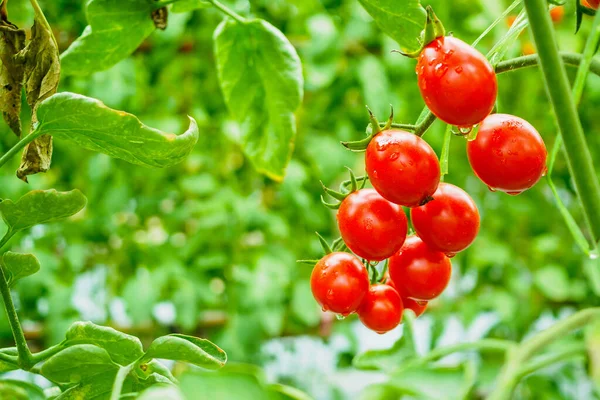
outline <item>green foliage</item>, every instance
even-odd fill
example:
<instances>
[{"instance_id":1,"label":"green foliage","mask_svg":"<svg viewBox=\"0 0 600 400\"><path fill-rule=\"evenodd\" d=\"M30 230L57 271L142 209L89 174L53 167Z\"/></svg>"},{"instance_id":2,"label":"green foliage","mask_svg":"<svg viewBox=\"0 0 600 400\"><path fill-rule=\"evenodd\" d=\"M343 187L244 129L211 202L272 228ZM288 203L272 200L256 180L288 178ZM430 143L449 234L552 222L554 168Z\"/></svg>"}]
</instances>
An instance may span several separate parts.
<instances>
[{"instance_id":1,"label":"green foliage","mask_svg":"<svg viewBox=\"0 0 600 400\"><path fill-rule=\"evenodd\" d=\"M168 359L187 362L202 367L212 369L221 368L225 363L227 359L225 352L207 340L179 334L164 336L153 341L147 352L145 357L150 358L155 358Z\"/></svg>"},{"instance_id":2,"label":"green foliage","mask_svg":"<svg viewBox=\"0 0 600 400\"><path fill-rule=\"evenodd\" d=\"M32 254L21 254L8 251L2 257L2 263L8 284L9 287L14 285L18 280L36 273L40 270L40 265L39 260Z\"/></svg>"},{"instance_id":3,"label":"green foliage","mask_svg":"<svg viewBox=\"0 0 600 400\"><path fill-rule=\"evenodd\" d=\"M239 141L247 155L259 171L278 181L283 179L286 167L291 157L296 131L296 122L294 114L301 102L303 93L303 83L301 63L295 49L281 32L264 20L255 20L242 24L232 20L224 20L215 32L215 49L219 79L226 103L231 113L240 124L241 133ZM245 64L247 68L237 68Z\"/></svg>"}]
</instances>

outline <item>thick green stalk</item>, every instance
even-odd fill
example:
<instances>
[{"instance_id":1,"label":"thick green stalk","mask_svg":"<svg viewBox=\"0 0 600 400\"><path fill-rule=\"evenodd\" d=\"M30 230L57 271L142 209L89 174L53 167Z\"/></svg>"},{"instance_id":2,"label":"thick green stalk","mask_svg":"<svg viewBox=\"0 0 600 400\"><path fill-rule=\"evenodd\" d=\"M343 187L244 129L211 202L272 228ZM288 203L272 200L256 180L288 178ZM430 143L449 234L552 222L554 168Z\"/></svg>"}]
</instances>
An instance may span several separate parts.
<instances>
[{"instance_id":1,"label":"thick green stalk","mask_svg":"<svg viewBox=\"0 0 600 400\"><path fill-rule=\"evenodd\" d=\"M595 244L600 237L600 185L593 166L592 159L578 115L576 106L572 96L567 74L561 57L558 51L558 47L552 22L547 9L547 4L545 0L525 0L525 5L534 39L537 47L546 88L555 113L560 133L564 142L568 166L583 208L585 219Z\"/></svg>"},{"instance_id":2,"label":"thick green stalk","mask_svg":"<svg viewBox=\"0 0 600 400\"><path fill-rule=\"evenodd\" d=\"M3 299L7 315L19 356L18 359L18 364L22 369L27 370L32 366L32 355L29 349L13 302L7 280L3 268L0 266L0 293ZM0 248L4 246L12 236L12 232L9 231L0 242Z\"/></svg>"},{"instance_id":3,"label":"thick green stalk","mask_svg":"<svg viewBox=\"0 0 600 400\"><path fill-rule=\"evenodd\" d=\"M552 342L562 338L574 330L582 328L591 322L600 318L600 308L591 308L578 312L547 329L537 334L513 348L508 353L508 359L499 376L497 382L495 389L488 398L488 400L507 400L511 399L514 388L525 373L530 373L534 371L533 367L542 368L547 366L555 358L550 358L543 362L521 366L526 362L537 352ZM562 360L562 357L556 361Z\"/></svg>"}]
</instances>

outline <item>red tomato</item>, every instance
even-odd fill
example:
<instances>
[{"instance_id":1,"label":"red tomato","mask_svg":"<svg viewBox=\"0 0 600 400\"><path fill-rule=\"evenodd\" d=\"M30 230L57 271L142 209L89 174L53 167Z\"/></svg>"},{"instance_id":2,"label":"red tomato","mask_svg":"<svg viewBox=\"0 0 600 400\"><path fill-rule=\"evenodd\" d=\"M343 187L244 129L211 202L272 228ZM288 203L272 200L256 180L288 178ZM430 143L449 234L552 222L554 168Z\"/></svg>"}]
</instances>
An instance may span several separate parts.
<instances>
[{"instance_id":1,"label":"red tomato","mask_svg":"<svg viewBox=\"0 0 600 400\"><path fill-rule=\"evenodd\" d=\"M443 252L450 257L467 248L475 239L478 233L480 225L480 217L476 204L464 190L454 185L442 182L433 196L434 199L423 206L411 209L411 220L416 233L431 249Z\"/></svg>"},{"instance_id":2,"label":"red tomato","mask_svg":"<svg viewBox=\"0 0 600 400\"><path fill-rule=\"evenodd\" d=\"M390 276L398 290L405 296L411 298L419 300L431 300L439 296L449 283L451 275L451 262L442 252L436 251L427 246L421 239L416 236L409 236L406 240L404 245L398 253L389 259L389 270Z\"/></svg>"},{"instance_id":3,"label":"red tomato","mask_svg":"<svg viewBox=\"0 0 600 400\"><path fill-rule=\"evenodd\" d=\"M327 255L320 260L313 269L311 277L311 287L313 295L324 311L330 311L344 315L347 315L353 312L358 308L369 289L369 279L367 270L358 258L348 253L336 252Z\"/></svg>"},{"instance_id":4,"label":"red tomato","mask_svg":"<svg viewBox=\"0 0 600 400\"><path fill-rule=\"evenodd\" d=\"M481 125L476 139L467 143L467 152L470 163L476 175L492 190L499 190L512 195L516 195L534 186L546 172L547 151L542 138L532 125L519 117L503 114L494 114L485 119Z\"/></svg>"},{"instance_id":5,"label":"red tomato","mask_svg":"<svg viewBox=\"0 0 600 400\"><path fill-rule=\"evenodd\" d=\"M559 23L563 20L565 12L564 7L562 6L557 6L550 10L550 14L552 19L554 23Z\"/></svg>"},{"instance_id":6,"label":"red tomato","mask_svg":"<svg viewBox=\"0 0 600 400\"><path fill-rule=\"evenodd\" d=\"M416 69L418 76L418 82L421 93L428 108L440 119L449 124L461 127L470 127L479 123L493 110L498 91L496 75L492 66L482 54L472 47L459 39L450 36L438 38L425 47L420 56Z\"/></svg>"},{"instance_id":7,"label":"red tomato","mask_svg":"<svg viewBox=\"0 0 600 400\"><path fill-rule=\"evenodd\" d=\"M440 170L439 161L435 153L429 144L421 138L413 134L399 130L387 130L379 133L371 140L366 151L366 170L372 184L379 194L389 201L408 207L418 206L427 201L437 188L440 178Z\"/></svg>"},{"instance_id":8,"label":"red tomato","mask_svg":"<svg viewBox=\"0 0 600 400\"><path fill-rule=\"evenodd\" d=\"M357 312L362 323L368 328L380 334L390 331L399 325L401 321L404 307L401 298L395 289L388 285L382 284L372 285Z\"/></svg>"},{"instance_id":9,"label":"red tomato","mask_svg":"<svg viewBox=\"0 0 600 400\"><path fill-rule=\"evenodd\" d=\"M403 296L402 294L395 285L392 280L388 277L386 280L386 284L390 286L396 290L400 296L405 310L409 309L413 311L416 317L418 317L423 314L426 309L428 305L428 301L416 300Z\"/></svg>"},{"instance_id":10,"label":"red tomato","mask_svg":"<svg viewBox=\"0 0 600 400\"><path fill-rule=\"evenodd\" d=\"M600 0L583 0L582 3L584 6L595 9L598 9L600 5Z\"/></svg>"},{"instance_id":11,"label":"red tomato","mask_svg":"<svg viewBox=\"0 0 600 400\"><path fill-rule=\"evenodd\" d=\"M382 261L392 256L402 247L407 233L407 219L401 206L387 201L373 189L363 189L352 193L342 202L337 214L338 225L343 239L350 250L360 257L372 261Z\"/></svg>"}]
</instances>

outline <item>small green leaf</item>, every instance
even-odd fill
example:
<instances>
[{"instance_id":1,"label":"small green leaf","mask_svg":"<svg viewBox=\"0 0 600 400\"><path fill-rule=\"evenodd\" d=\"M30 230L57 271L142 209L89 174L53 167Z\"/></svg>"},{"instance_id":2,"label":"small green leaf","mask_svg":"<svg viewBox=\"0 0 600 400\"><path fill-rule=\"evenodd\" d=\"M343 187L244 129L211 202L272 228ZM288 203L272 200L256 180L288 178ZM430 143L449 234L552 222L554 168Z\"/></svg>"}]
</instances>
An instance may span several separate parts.
<instances>
[{"instance_id":1,"label":"small green leaf","mask_svg":"<svg viewBox=\"0 0 600 400\"><path fill-rule=\"evenodd\" d=\"M2 379L0 382L0 399L15 400L45 400L46 398L42 389L37 386L27 382L23 381L8 379Z\"/></svg>"},{"instance_id":2,"label":"small green leaf","mask_svg":"<svg viewBox=\"0 0 600 400\"><path fill-rule=\"evenodd\" d=\"M397 42L405 52L415 52L421 48L420 36L425 27L426 21L426 12L420 4L420 0L404 0L401 5L395 0L358 0L361 4L372 17L380 28Z\"/></svg>"},{"instance_id":3,"label":"small green leaf","mask_svg":"<svg viewBox=\"0 0 600 400\"><path fill-rule=\"evenodd\" d=\"M176 383L177 381L169 369L160 362L154 359L148 362L142 363L134 370L137 375L143 380L150 379L157 381L161 380L156 376L162 376L168 381L172 383Z\"/></svg>"},{"instance_id":4,"label":"small green leaf","mask_svg":"<svg viewBox=\"0 0 600 400\"><path fill-rule=\"evenodd\" d=\"M35 225L49 223L69 217L75 214L85 207L87 200L83 194L77 189L67 192L59 192L52 189L50 190L35 190L28 193L15 202L11 200L5 200L0 203L0 211L4 221L13 232L29 228Z\"/></svg>"},{"instance_id":5,"label":"small green leaf","mask_svg":"<svg viewBox=\"0 0 600 400\"><path fill-rule=\"evenodd\" d=\"M225 100L232 116L240 122L241 134L239 141L245 153L258 171L277 181L282 180L293 150L294 140L296 133L296 123L294 113L301 103L303 94L303 80L301 63L296 50L282 33L275 27L263 20L258 19L242 24L227 18L217 28L214 34L218 76Z\"/></svg>"},{"instance_id":6,"label":"small green leaf","mask_svg":"<svg viewBox=\"0 0 600 400\"><path fill-rule=\"evenodd\" d=\"M180 334L174 334L160 337L153 341L146 354L146 358L157 358L184 361L208 369L216 369L220 368L226 363L227 359L225 352L208 340Z\"/></svg>"},{"instance_id":7,"label":"small green leaf","mask_svg":"<svg viewBox=\"0 0 600 400\"><path fill-rule=\"evenodd\" d=\"M198 138L198 128L195 120L190 117L190 125L188 130L180 135L162 132L144 125L138 118L131 114L106 107L103 103L95 99L72 93L65 92L54 95L40 104L38 111L39 125L35 132L51 135L57 138L68 140L87 149L104 153L116 158L119 158L134 164L155 167L165 167L179 163L189 154L197 142Z\"/></svg>"},{"instance_id":8,"label":"small green leaf","mask_svg":"<svg viewBox=\"0 0 600 400\"><path fill-rule=\"evenodd\" d=\"M192 11L198 9L208 8L212 6L211 2L200 0L180 0L175 3L171 6L171 11L175 13L182 13Z\"/></svg>"},{"instance_id":9,"label":"small green leaf","mask_svg":"<svg viewBox=\"0 0 600 400\"><path fill-rule=\"evenodd\" d=\"M157 8L153 0L92 0L87 3L87 20L89 25L85 28L81 36L71 44L61 57L61 62L63 73L69 75L87 75L93 72L104 70L109 68L135 51L138 47L155 29L151 16L152 11Z\"/></svg>"},{"instance_id":10,"label":"small green leaf","mask_svg":"<svg viewBox=\"0 0 600 400\"><path fill-rule=\"evenodd\" d=\"M32 254L25 254L15 253L8 251L3 256L2 260L5 271L8 275L8 283L9 287L15 284L17 280L36 273L40 268L39 260Z\"/></svg>"},{"instance_id":11,"label":"small green leaf","mask_svg":"<svg viewBox=\"0 0 600 400\"><path fill-rule=\"evenodd\" d=\"M144 354L142 344L138 338L118 331L109 327L98 326L90 322L74 322L66 333L66 341L78 344L93 344L106 350L113 361L121 365L127 365L137 360Z\"/></svg>"},{"instance_id":12,"label":"small green leaf","mask_svg":"<svg viewBox=\"0 0 600 400\"><path fill-rule=\"evenodd\" d=\"M106 373L117 372L119 366L112 361L106 350L96 346L88 344L82 344L69 347L56 354L47 360L42 366L41 371L43 376L52 381L63 384L76 383L88 380L98 375Z\"/></svg>"},{"instance_id":13,"label":"small green leaf","mask_svg":"<svg viewBox=\"0 0 600 400\"><path fill-rule=\"evenodd\" d=\"M568 299L570 294L570 282L569 277L565 269L558 265L549 265L535 272L534 279L535 284L542 293L549 299L553 301L564 301Z\"/></svg>"}]
</instances>

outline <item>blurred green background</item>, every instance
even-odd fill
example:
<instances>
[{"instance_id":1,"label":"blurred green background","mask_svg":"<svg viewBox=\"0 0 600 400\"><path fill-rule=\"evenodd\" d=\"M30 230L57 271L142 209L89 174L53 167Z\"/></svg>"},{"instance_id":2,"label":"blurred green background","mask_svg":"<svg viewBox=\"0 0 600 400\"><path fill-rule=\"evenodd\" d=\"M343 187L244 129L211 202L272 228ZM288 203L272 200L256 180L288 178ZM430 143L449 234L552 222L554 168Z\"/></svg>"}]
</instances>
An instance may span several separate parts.
<instances>
[{"instance_id":1,"label":"blurred green background","mask_svg":"<svg viewBox=\"0 0 600 400\"><path fill-rule=\"evenodd\" d=\"M352 366L354 356L367 350L390 348L401 335L402 327L382 336L367 331L354 316L341 321L320 311L308 287L311 267L294 261L322 256L315 230L332 240L337 235L334 214L320 204L320 180L332 186L347 178L344 166L363 171L363 156L346 151L338 141L361 138L368 122L365 103L383 120L393 103L397 122L414 123L423 106L416 82L414 61L390 52L397 45L380 31L356 0L244 0L225 2L243 15L256 15L271 22L285 33L302 57L305 81L305 100L299 111L295 152L283 183L276 183L256 173L235 142L237 133L224 105L216 75L211 35L223 16L211 8L169 16L168 30L155 32L133 55L109 70L86 77L63 77L60 88L99 98L109 106L136 114L146 124L167 131L183 132L189 114L199 122L201 138L193 154L179 166L163 170L143 168L56 141L52 169L47 173L31 177L29 186L13 176L19 160L4 168L0 177L3 196L15 199L33 188L80 189L89 198L87 209L66 223L38 227L16 238L13 250L33 252L42 262L41 272L17 284L16 301L27 336L36 350L58 342L72 321L89 320L138 335L146 342L163 333L182 332L209 338L228 353L230 361L260 365L268 380L296 386L318 399L384 398L379 388L366 386L386 380L385 371L360 371ZM471 248L453 259L453 279L448 289L417 322L417 347L422 353L433 347L490 337L518 340L579 309L600 304L592 270L600 268L598 261L587 259L576 246L557 209L546 180L518 197L491 192L473 174L466 158L464 138L452 138L448 181L465 188L478 204L482 218L481 234ZM521 116L537 127L550 149L557 133L538 69L530 69L500 76L499 111ZM515 394L523 398L584 399L595 397L584 359L577 359L528 377ZM471 43L510 3L493 0L428 1L450 32ZM63 51L85 27L84 0L57 0L40 2ZM590 76L580 111L595 164L600 174L600 138L597 121L600 102L600 78ZM581 52L591 21L584 21L581 31L575 36L574 4L568 3L564 20L558 26L562 50ZM553 176L563 200L580 223L581 214L563 156L559 157ZM11 21L29 27L32 16L28 2L10 1ZM490 378L499 372L502 358L470 356ZM424 137L440 155L444 126L438 121ZM484 54L507 31L508 25L501 22L478 47ZM0 128L0 150L5 151L15 143L15 137L4 124ZM5 314L0 312L0 339L5 346L13 345ZM531 37L526 32L506 56L520 56ZM448 365L462 365L466 357L454 356L443 360ZM439 378L425 373L419 378L433 384ZM485 381L476 390L485 392Z\"/></svg>"}]
</instances>

